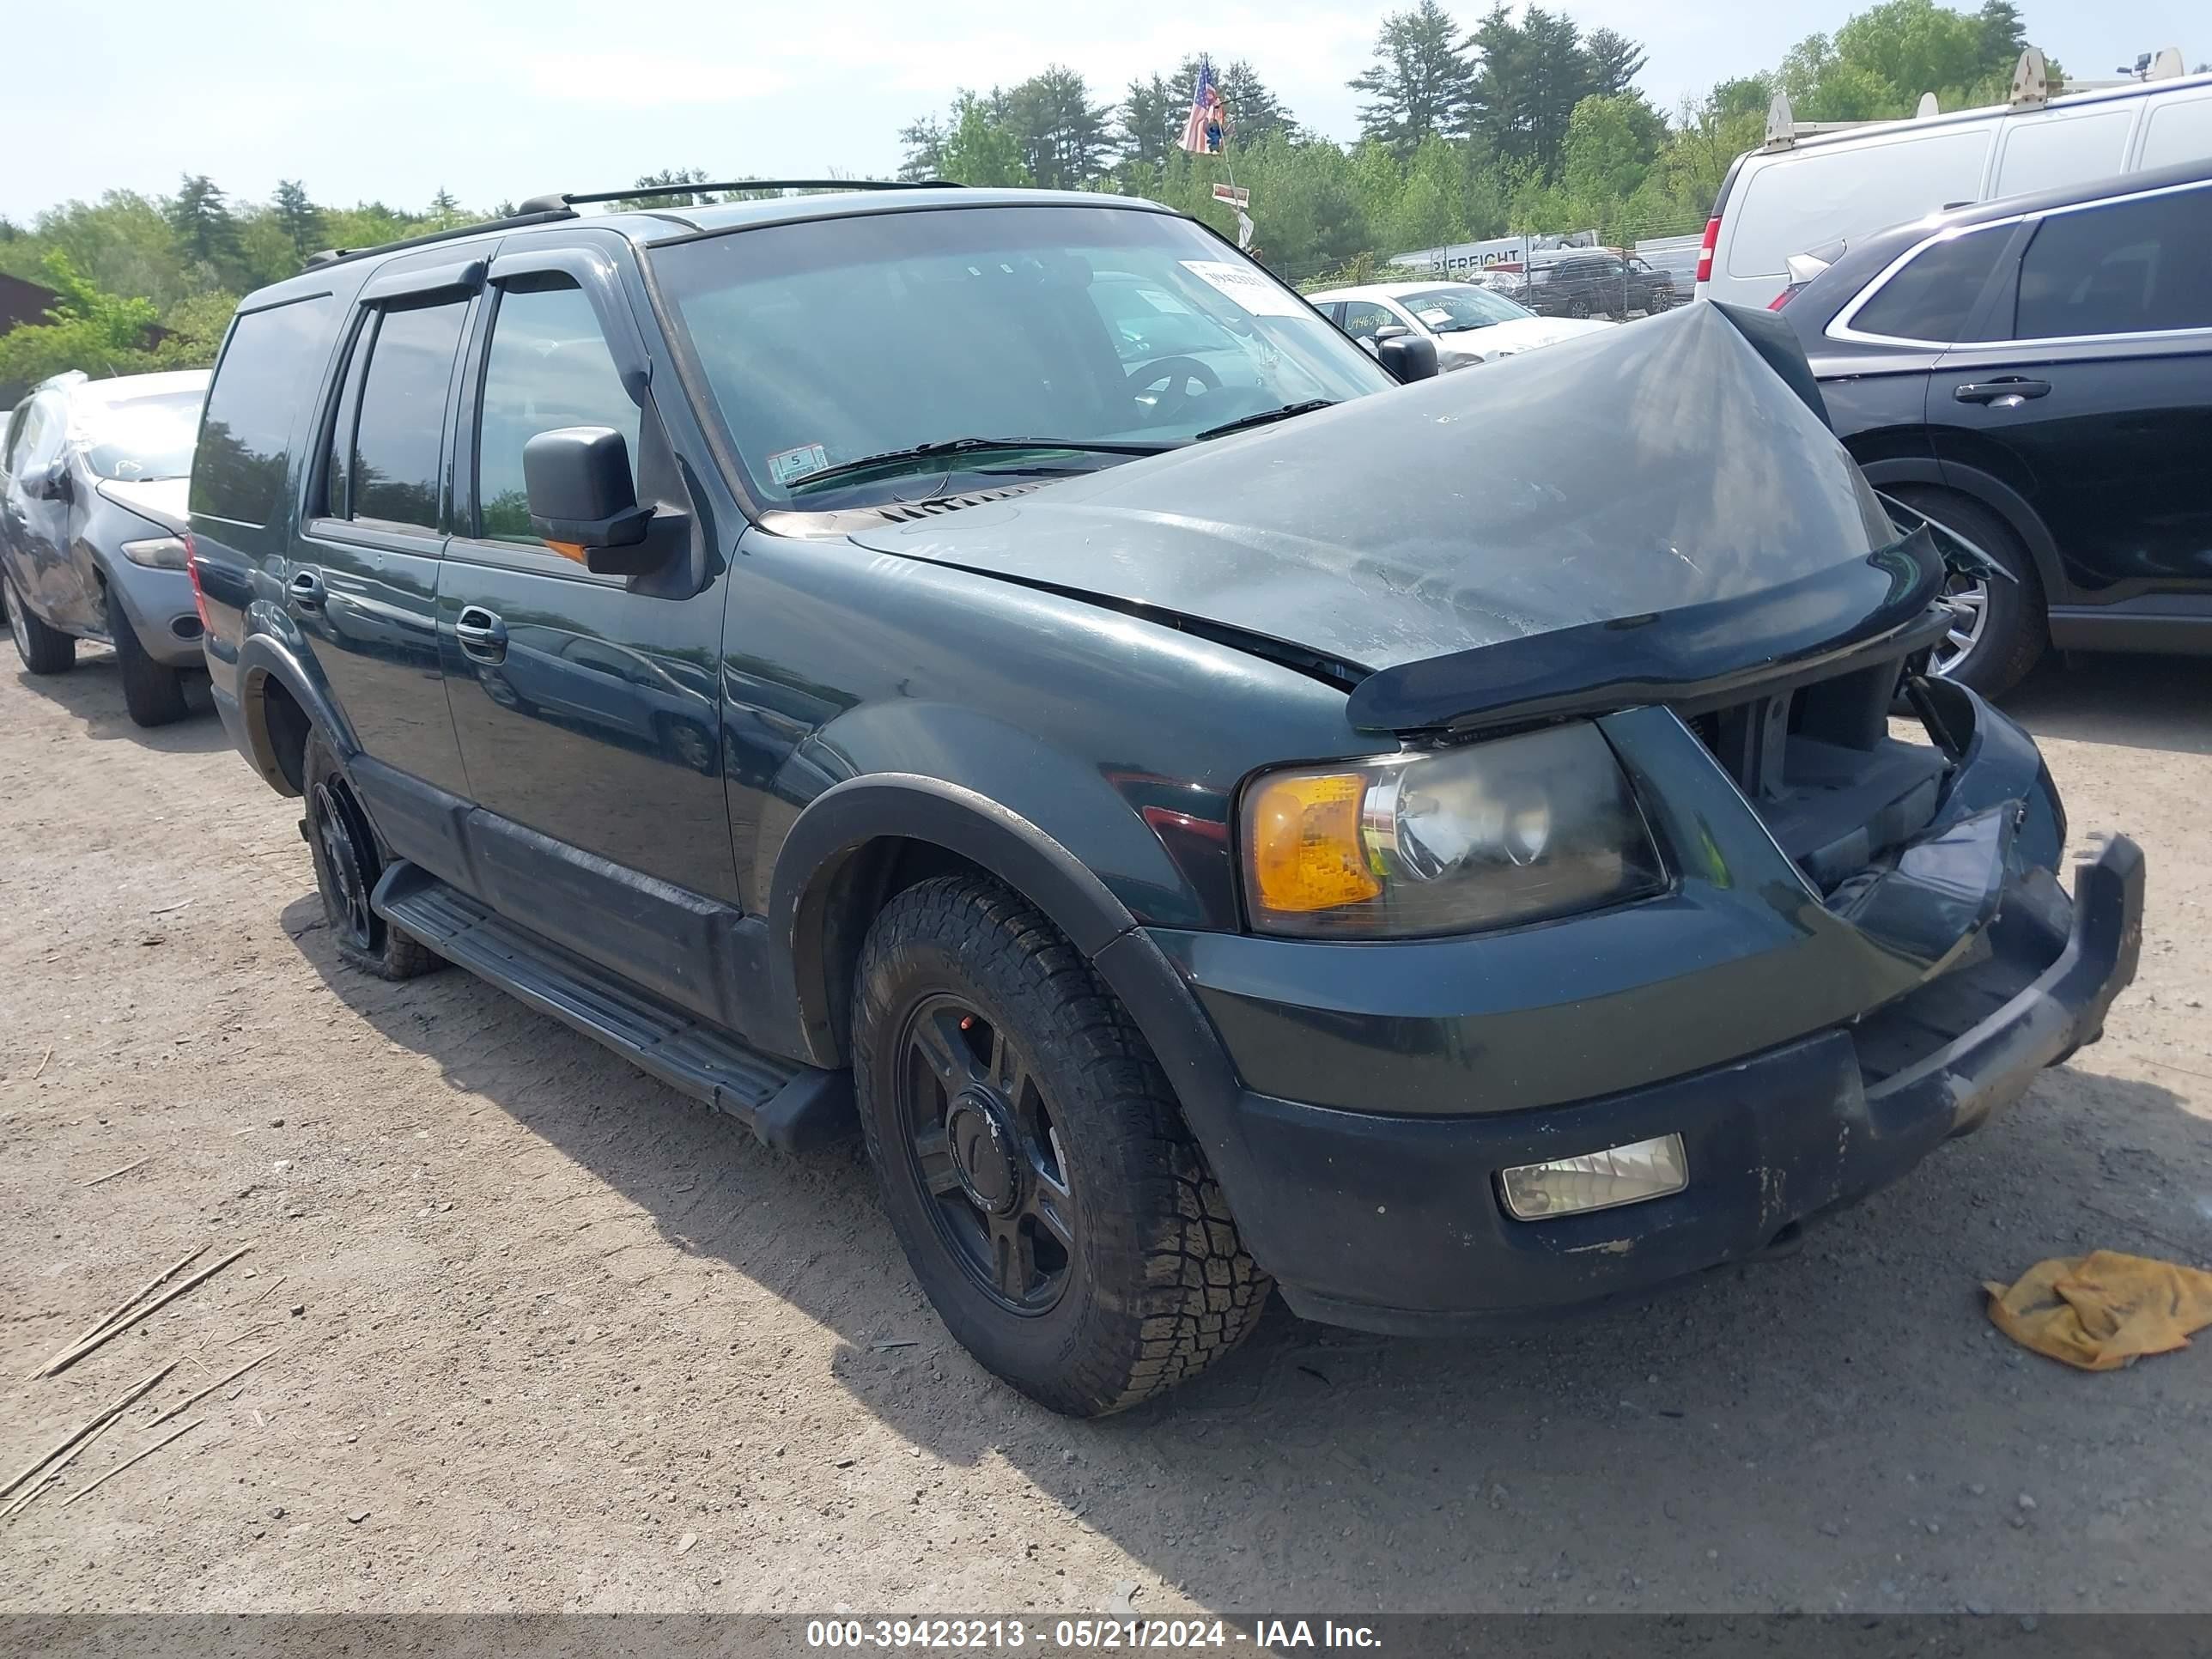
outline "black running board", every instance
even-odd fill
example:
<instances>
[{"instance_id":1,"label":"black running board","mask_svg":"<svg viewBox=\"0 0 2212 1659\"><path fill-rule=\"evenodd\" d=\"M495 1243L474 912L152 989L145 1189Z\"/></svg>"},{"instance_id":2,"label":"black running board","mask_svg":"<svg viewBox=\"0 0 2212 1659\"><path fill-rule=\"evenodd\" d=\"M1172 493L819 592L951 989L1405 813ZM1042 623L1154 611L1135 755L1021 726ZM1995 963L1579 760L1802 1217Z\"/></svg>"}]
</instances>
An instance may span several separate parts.
<instances>
[{"instance_id":1,"label":"black running board","mask_svg":"<svg viewBox=\"0 0 2212 1659\"><path fill-rule=\"evenodd\" d=\"M857 1127L849 1073L828 1071L766 1054L517 925L418 866L402 860L386 868L371 899L376 913L441 956L617 1052L668 1085L744 1122L762 1142L787 1151L811 1150L844 1139Z\"/></svg>"}]
</instances>

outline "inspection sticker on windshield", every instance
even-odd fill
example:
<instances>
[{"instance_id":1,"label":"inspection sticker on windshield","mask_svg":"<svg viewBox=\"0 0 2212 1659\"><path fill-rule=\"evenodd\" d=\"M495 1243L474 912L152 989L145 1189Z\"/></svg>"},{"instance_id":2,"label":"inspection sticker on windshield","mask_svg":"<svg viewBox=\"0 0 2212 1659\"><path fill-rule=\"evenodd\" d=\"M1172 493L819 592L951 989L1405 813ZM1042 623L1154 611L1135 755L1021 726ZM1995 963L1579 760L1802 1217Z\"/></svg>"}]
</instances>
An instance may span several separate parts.
<instances>
[{"instance_id":1,"label":"inspection sticker on windshield","mask_svg":"<svg viewBox=\"0 0 2212 1659\"><path fill-rule=\"evenodd\" d=\"M1297 297L1262 275L1249 268L1219 261L1184 260L1182 266L1253 315L1295 316L1304 314Z\"/></svg>"},{"instance_id":2,"label":"inspection sticker on windshield","mask_svg":"<svg viewBox=\"0 0 2212 1659\"><path fill-rule=\"evenodd\" d=\"M769 456L767 463L773 480L779 485L787 485L804 477L826 469L830 464L824 446L816 443L782 451Z\"/></svg>"}]
</instances>

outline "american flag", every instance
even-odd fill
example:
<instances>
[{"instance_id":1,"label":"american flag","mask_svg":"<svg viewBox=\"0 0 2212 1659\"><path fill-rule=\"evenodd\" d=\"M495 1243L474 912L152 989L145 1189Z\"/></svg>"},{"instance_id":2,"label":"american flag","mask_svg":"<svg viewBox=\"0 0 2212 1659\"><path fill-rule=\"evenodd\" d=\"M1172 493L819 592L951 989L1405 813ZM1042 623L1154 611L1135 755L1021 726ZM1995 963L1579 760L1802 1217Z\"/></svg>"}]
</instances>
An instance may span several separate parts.
<instances>
[{"instance_id":1,"label":"american flag","mask_svg":"<svg viewBox=\"0 0 2212 1659\"><path fill-rule=\"evenodd\" d=\"M1200 58L1191 107L1180 143L1181 148L1193 154L1218 154L1223 149L1225 112L1220 94L1214 82L1209 58Z\"/></svg>"}]
</instances>

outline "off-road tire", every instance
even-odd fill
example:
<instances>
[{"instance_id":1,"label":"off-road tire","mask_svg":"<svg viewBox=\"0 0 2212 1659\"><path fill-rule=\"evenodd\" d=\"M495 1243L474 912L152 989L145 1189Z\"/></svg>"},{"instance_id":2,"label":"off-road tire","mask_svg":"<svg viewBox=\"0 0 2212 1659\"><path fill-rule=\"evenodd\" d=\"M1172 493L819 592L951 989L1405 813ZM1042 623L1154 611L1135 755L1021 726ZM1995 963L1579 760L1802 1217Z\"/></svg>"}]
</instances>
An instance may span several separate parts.
<instances>
[{"instance_id":1,"label":"off-road tire","mask_svg":"<svg viewBox=\"0 0 2212 1659\"><path fill-rule=\"evenodd\" d=\"M350 784L319 732L309 732L303 763L303 795L307 811L300 826L311 851L326 921L342 960L360 970L391 981L410 979L442 965L442 960L426 947L367 908L365 900L390 857L362 809ZM359 908L335 867L324 830L326 808L338 812L337 827L359 867L352 874L361 883Z\"/></svg>"},{"instance_id":2,"label":"off-road tire","mask_svg":"<svg viewBox=\"0 0 2212 1659\"><path fill-rule=\"evenodd\" d=\"M110 595L110 630L123 688L126 710L132 722L142 728L157 727L182 719L190 712L183 686L183 671L155 662L146 652L127 614Z\"/></svg>"},{"instance_id":3,"label":"off-road tire","mask_svg":"<svg viewBox=\"0 0 2212 1659\"><path fill-rule=\"evenodd\" d=\"M2049 641L2044 590L2033 560L2009 526L1984 504L1948 489L1906 484L1892 488L1890 493L1912 509L1950 528L1999 562L2016 580L1990 579L1984 635L1947 677L1992 700L2014 687L2039 661Z\"/></svg>"},{"instance_id":4,"label":"off-road tire","mask_svg":"<svg viewBox=\"0 0 2212 1659\"><path fill-rule=\"evenodd\" d=\"M41 676L58 674L71 668L75 664L76 641L73 636L51 628L34 615L15 590L11 580L0 580L0 598L4 599L7 618L18 656L27 672Z\"/></svg>"},{"instance_id":5,"label":"off-road tire","mask_svg":"<svg viewBox=\"0 0 2212 1659\"><path fill-rule=\"evenodd\" d=\"M1089 1418L1125 1409L1195 1375L1246 1337L1266 1304L1273 1284L1247 1254L1221 1191L1200 1157L1159 1066L1128 1015L1085 960L1037 910L1004 887L981 877L946 875L900 892L875 920L857 970L853 1054L864 1137L895 1230L917 1278L952 1334L989 1370L1031 1399L1062 1414ZM912 1012L948 993L975 1006L1024 1053L1048 1105L1070 1188L1076 1248L1067 1253L1066 1285L1049 1311L1024 1316L1000 1304L974 1281L932 1218L933 1199L908 1153L898 1066Z\"/></svg>"}]
</instances>

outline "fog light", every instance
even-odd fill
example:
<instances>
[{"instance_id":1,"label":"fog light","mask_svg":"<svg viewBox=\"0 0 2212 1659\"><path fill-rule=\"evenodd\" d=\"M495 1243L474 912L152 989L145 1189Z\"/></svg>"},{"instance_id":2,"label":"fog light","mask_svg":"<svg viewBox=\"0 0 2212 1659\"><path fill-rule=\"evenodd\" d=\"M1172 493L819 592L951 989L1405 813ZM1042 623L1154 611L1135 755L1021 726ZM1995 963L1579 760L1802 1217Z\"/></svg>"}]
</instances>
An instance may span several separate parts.
<instances>
[{"instance_id":1,"label":"fog light","mask_svg":"<svg viewBox=\"0 0 2212 1659\"><path fill-rule=\"evenodd\" d=\"M1502 1185L1506 1209L1516 1219L1529 1220L1606 1209L1680 1192L1687 1186L1686 1158L1680 1134L1669 1134L1589 1154L1509 1169L1503 1172Z\"/></svg>"}]
</instances>

